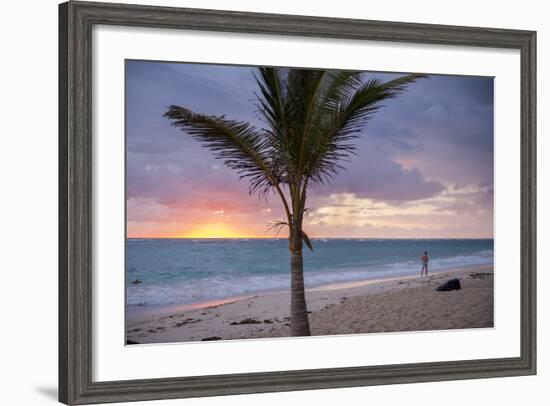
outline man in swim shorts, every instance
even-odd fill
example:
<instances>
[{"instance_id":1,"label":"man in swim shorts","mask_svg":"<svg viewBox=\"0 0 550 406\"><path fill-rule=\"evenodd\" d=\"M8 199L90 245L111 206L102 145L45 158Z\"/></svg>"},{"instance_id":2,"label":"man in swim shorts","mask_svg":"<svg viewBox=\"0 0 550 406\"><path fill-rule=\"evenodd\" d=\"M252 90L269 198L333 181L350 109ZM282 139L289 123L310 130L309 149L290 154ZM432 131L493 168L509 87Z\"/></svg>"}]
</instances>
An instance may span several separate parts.
<instances>
[{"instance_id":1,"label":"man in swim shorts","mask_svg":"<svg viewBox=\"0 0 550 406\"><path fill-rule=\"evenodd\" d=\"M421 275L420 275L422 278L424 271L427 277L428 275L428 264L429 260L428 253L426 252L424 252L424 254L421 258L422 266L421 271Z\"/></svg>"}]
</instances>

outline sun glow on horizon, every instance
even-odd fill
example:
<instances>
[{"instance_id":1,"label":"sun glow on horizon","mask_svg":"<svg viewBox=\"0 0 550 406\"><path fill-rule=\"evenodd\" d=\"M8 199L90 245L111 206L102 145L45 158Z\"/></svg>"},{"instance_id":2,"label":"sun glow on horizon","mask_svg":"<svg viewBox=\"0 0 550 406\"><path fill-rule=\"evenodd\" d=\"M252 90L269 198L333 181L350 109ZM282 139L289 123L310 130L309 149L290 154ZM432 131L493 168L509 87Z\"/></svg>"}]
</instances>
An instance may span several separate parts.
<instances>
[{"instance_id":1,"label":"sun glow on horizon","mask_svg":"<svg viewBox=\"0 0 550 406\"><path fill-rule=\"evenodd\" d=\"M243 230L239 230L230 225L222 223L208 223L197 226L186 232L181 233L175 236L177 238L265 238L265 235L261 236Z\"/></svg>"}]
</instances>

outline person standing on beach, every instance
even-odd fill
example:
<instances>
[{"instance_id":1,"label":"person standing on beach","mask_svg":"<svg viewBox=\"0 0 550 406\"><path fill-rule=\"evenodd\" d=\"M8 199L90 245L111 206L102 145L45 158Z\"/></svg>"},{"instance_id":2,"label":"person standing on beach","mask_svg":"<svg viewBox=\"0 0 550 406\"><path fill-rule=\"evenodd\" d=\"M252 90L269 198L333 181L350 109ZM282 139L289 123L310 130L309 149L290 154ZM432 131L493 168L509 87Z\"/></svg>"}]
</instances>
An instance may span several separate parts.
<instances>
[{"instance_id":1,"label":"person standing on beach","mask_svg":"<svg viewBox=\"0 0 550 406\"><path fill-rule=\"evenodd\" d=\"M428 275L428 265L429 259L427 250L421 258L422 264L421 273L420 277L421 276L422 278L424 271L427 277Z\"/></svg>"}]
</instances>

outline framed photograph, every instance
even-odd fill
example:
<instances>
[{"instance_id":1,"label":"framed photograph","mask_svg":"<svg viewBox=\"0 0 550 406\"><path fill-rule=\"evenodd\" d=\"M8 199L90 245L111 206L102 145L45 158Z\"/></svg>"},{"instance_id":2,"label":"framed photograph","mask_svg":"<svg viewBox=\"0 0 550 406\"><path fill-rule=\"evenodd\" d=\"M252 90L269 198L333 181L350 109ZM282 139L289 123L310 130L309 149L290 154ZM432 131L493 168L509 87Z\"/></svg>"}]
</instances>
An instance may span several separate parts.
<instances>
[{"instance_id":1,"label":"framed photograph","mask_svg":"<svg viewBox=\"0 0 550 406\"><path fill-rule=\"evenodd\" d=\"M59 248L59 400L67 405L524 375L536 374L536 189L536 79L535 32L525 31L68 1L59 7Z\"/></svg>"}]
</instances>

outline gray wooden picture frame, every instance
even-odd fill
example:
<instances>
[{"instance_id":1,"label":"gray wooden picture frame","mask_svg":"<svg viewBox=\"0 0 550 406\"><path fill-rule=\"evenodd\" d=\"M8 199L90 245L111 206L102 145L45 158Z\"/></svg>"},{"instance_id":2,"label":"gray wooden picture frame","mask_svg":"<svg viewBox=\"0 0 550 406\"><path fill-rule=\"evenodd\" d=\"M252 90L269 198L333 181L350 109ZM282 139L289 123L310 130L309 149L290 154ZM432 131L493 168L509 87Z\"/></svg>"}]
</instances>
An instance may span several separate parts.
<instances>
[{"instance_id":1,"label":"gray wooden picture frame","mask_svg":"<svg viewBox=\"0 0 550 406\"><path fill-rule=\"evenodd\" d=\"M81 404L300 390L524 375L536 374L536 32L526 31L298 16L82 2L69 2L59 5L59 401L68 404ZM285 35L483 47L519 49L521 56L521 321L520 357L508 358L308 370L120 381L97 382L92 380L92 178L92 28L95 24Z\"/></svg>"}]
</instances>

